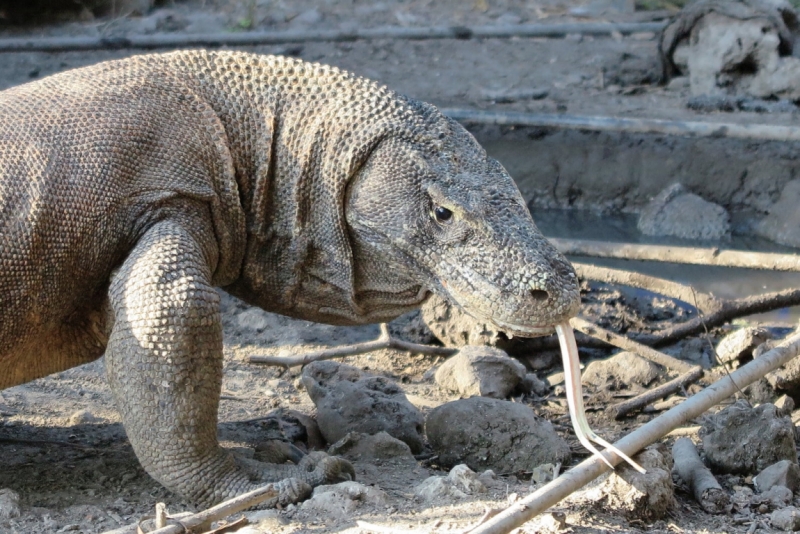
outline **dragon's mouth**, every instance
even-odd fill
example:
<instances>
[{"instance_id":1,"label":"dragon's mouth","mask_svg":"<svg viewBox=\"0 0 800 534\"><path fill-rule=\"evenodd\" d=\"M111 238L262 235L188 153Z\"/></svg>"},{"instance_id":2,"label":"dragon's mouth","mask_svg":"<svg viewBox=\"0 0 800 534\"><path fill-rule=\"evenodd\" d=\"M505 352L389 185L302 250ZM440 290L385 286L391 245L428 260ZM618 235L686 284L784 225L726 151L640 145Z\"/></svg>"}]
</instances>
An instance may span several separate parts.
<instances>
[{"instance_id":1,"label":"dragon's mouth","mask_svg":"<svg viewBox=\"0 0 800 534\"><path fill-rule=\"evenodd\" d=\"M508 335L520 337L539 337L554 334L555 332L555 324L547 325L520 325L509 323L494 318L488 320L493 324Z\"/></svg>"}]
</instances>

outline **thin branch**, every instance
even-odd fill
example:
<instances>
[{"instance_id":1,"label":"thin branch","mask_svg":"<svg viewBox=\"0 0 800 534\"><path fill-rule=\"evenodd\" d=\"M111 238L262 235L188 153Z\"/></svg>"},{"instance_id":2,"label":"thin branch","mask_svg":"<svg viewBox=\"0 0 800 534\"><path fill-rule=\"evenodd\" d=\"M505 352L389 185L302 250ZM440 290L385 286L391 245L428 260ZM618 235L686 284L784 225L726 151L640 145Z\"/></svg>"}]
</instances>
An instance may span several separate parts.
<instances>
[{"instance_id":1,"label":"thin branch","mask_svg":"<svg viewBox=\"0 0 800 534\"><path fill-rule=\"evenodd\" d=\"M208 528L213 522L262 503L278 496L278 492L273 483L230 499L206 510L180 518L178 524L174 524L151 531L147 534L182 534L186 532L196 530L200 532ZM103 534L117 534L123 529L116 529Z\"/></svg>"},{"instance_id":2,"label":"thin branch","mask_svg":"<svg viewBox=\"0 0 800 534\"><path fill-rule=\"evenodd\" d=\"M706 313L712 312L721 306L721 301L712 295L696 292L692 287L672 281L627 270L607 268L578 262L573 262L577 275L581 278L613 285L621 285L643 289L672 298L693 306Z\"/></svg>"},{"instance_id":3,"label":"thin branch","mask_svg":"<svg viewBox=\"0 0 800 534\"><path fill-rule=\"evenodd\" d=\"M615 446L630 455L659 440L666 434L698 416L708 409L731 396L737 389L733 382L743 387L763 377L800 354L800 333L795 333L778 346L733 372L730 377L724 377L683 403L660 415L617 442ZM471 534L504 534L526 522L610 469L598 458L593 456L518 502L474 530ZM604 452L614 465L620 462L620 458Z\"/></svg>"},{"instance_id":4,"label":"thin branch","mask_svg":"<svg viewBox=\"0 0 800 534\"><path fill-rule=\"evenodd\" d=\"M560 251L566 255L653 261L710 266L732 267L767 270L800 272L800 255L730 250L723 250L716 248L702 248L624 243L556 238L547 238Z\"/></svg>"},{"instance_id":5,"label":"thin branch","mask_svg":"<svg viewBox=\"0 0 800 534\"><path fill-rule=\"evenodd\" d=\"M314 361L332 359L361 354L381 349L392 348L417 353L440 355L451 355L456 353L458 349L418 344L409 342L395 338L389 333L387 324L383 323L381 327L381 334L376 340L310 352L290 357L274 356L251 356L249 362L277 366L293 367L300 365L305 365Z\"/></svg>"},{"instance_id":6,"label":"thin branch","mask_svg":"<svg viewBox=\"0 0 800 534\"><path fill-rule=\"evenodd\" d=\"M646 359L667 368L685 373L691 371L696 367L692 365L623 336L617 334L579 317L575 317L569 321L574 328L587 335L600 340L627 351L633 352Z\"/></svg>"},{"instance_id":7,"label":"thin branch","mask_svg":"<svg viewBox=\"0 0 800 534\"><path fill-rule=\"evenodd\" d=\"M680 324L652 334L635 334L630 337L642 344L653 346L664 345L701 332L706 328L711 328L719 326L731 320L749 315L771 311L791 306L800 305L800 287L732 300L723 301L720 309L705 316L699 316Z\"/></svg>"},{"instance_id":8,"label":"thin branch","mask_svg":"<svg viewBox=\"0 0 800 534\"><path fill-rule=\"evenodd\" d=\"M703 376L703 369L699 366L695 366L691 370L680 376L660 386L647 391L642 394L620 403L611 406L606 410L610 413L618 420L623 418L633 411L640 410L654 402L680 390L687 385L695 382Z\"/></svg>"}]
</instances>

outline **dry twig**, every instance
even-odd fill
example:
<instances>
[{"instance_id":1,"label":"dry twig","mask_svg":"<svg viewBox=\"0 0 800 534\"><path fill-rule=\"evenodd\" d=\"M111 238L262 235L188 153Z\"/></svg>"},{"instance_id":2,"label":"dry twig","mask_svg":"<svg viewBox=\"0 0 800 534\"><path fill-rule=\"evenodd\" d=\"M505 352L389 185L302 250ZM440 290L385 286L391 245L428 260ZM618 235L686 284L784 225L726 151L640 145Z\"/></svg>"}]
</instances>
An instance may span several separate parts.
<instances>
[{"instance_id":1,"label":"dry twig","mask_svg":"<svg viewBox=\"0 0 800 534\"><path fill-rule=\"evenodd\" d=\"M290 367L305 365L314 361L339 358L387 348L393 348L418 353L441 355L453 355L458 349L412 343L395 338L389 332L387 324L381 323L381 334L378 339L372 341L343 346L319 351L310 352L290 357L270 356L251 356L249 362L254 363Z\"/></svg>"},{"instance_id":2,"label":"dry twig","mask_svg":"<svg viewBox=\"0 0 800 534\"><path fill-rule=\"evenodd\" d=\"M800 354L800 333L796 333L778 346L733 372L730 376L722 378L701 392L691 397L681 404L653 419L615 444L620 449L628 454L633 454L661 438L672 430L695 418L711 407L731 396L740 387L744 387L766 375ZM501 534L509 532L537 515L608 470L607 466L598 458L593 456L502 512L474 530L471 534ZM620 463L620 458L604 452L613 464Z\"/></svg>"},{"instance_id":3,"label":"dry twig","mask_svg":"<svg viewBox=\"0 0 800 534\"><path fill-rule=\"evenodd\" d=\"M600 340L627 351L633 352L646 359L667 368L686 373L692 371L696 366L692 365L625 337L612 332L579 317L576 317L570 320L570 324L577 330L587 335Z\"/></svg>"},{"instance_id":4,"label":"dry twig","mask_svg":"<svg viewBox=\"0 0 800 534\"><path fill-rule=\"evenodd\" d=\"M719 514L731 512L732 504L728 495L722 488L711 472L702 462L692 441L688 438L680 438L674 443L672 451L674 462L674 468L680 477L689 487L696 500L707 513Z\"/></svg>"},{"instance_id":5,"label":"dry twig","mask_svg":"<svg viewBox=\"0 0 800 534\"><path fill-rule=\"evenodd\" d=\"M676 378L658 387L649 390L644 393L623 402L613 405L607 409L617 420L621 419L633 411L642 409L655 401L665 397L698 380L703 376L703 369L699 366L694 366L691 370Z\"/></svg>"}]
</instances>

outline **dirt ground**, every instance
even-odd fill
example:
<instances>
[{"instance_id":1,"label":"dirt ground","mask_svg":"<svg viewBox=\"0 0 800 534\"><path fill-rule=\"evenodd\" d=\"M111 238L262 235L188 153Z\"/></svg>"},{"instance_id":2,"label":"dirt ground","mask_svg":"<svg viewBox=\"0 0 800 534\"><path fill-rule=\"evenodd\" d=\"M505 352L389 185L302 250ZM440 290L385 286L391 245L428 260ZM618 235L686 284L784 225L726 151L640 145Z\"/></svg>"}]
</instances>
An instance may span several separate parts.
<instances>
[{"instance_id":1,"label":"dirt ground","mask_svg":"<svg viewBox=\"0 0 800 534\"><path fill-rule=\"evenodd\" d=\"M655 77L655 34L645 33L622 38L510 39L418 41L379 41L249 47L253 52L291 54L307 60L332 64L381 81L405 94L443 106L668 118L694 117L685 107L685 92L648 85ZM114 407L101 361L0 392L0 487L20 493L21 517L0 520L0 532L20 533L59 532L96 533L135 522L151 513L155 502L165 502L173 513L191 508L151 479L137 462ZM200 2L167 2L146 17L92 19L86 12L76 19L31 26L0 26L0 37L62 35L117 35L132 32L312 28L348 28L353 26L507 24L523 22L604 21L648 21L661 19L665 12L616 10L611 7L625 2L532 2L515 0L346 2L209 0ZM246 452L265 437L261 418L278 408L291 408L313 415L314 407L306 393L297 387L297 373L247 363L250 355L291 353L371 339L378 335L378 326L352 328L321 325L265 313L224 295L225 367L219 433L223 445ZM413 488L431 474L443 474L435 464L422 459L414 469L356 463L357 480L387 492L388 502L382 507L363 506L341 518L325 517L295 508L258 514L252 518L262 532L357 532L356 520L425 532L457 532L475 522L487 508L503 508L515 495L527 495L533 484L523 475L503 474L487 495L435 504L422 503L413 499ZM663 519L650 524L626 519L587 504L560 505L549 511L565 513L566 527L553 528L549 514L522 527L522 532L770 532L765 519L746 515L708 516L685 493L677 492L677 506ZM455 398L437 389L431 371L442 358L385 350L345 359L347 363L385 375L400 383L410 400L424 412ZM142 52L117 51L0 54L0 90L63 70ZM552 393L545 398L519 397L538 414L557 423L558 432L571 443L574 463L586 456L570 429L564 398ZM653 417L651 413L616 422L604 416L600 408L610 399L608 391L588 397L590 422L610 442ZM487 92L546 86L547 97L499 104L486 99ZM736 121L763 121L763 115L739 112ZM794 114L771 115L770 122L792 124ZM556 367L537 371L541 378L560 370ZM735 477L725 482L727 488L742 481Z\"/></svg>"}]
</instances>

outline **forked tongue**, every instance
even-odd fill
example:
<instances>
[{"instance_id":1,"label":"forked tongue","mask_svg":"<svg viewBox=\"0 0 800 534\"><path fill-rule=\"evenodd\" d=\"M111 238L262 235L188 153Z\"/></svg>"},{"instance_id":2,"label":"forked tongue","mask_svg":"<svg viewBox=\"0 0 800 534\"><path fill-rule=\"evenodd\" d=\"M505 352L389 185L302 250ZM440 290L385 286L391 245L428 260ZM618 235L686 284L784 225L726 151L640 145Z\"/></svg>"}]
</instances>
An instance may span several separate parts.
<instances>
[{"instance_id":1,"label":"forked tongue","mask_svg":"<svg viewBox=\"0 0 800 534\"><path fill-rule=\"evenodd\" d=\"M626 461L634 468L641 473L645 473L644 469L621 451L595 434L589 426L585 413L583 402L581 385L579 355L572 327L565 321L555 326L559 340L565 376L566 394L571 419L576 435L581 443L589 450L602 459L613 470L613 466L609 461L592 443L592 441L604 447Z\"/></svg>"}]
</instances>

